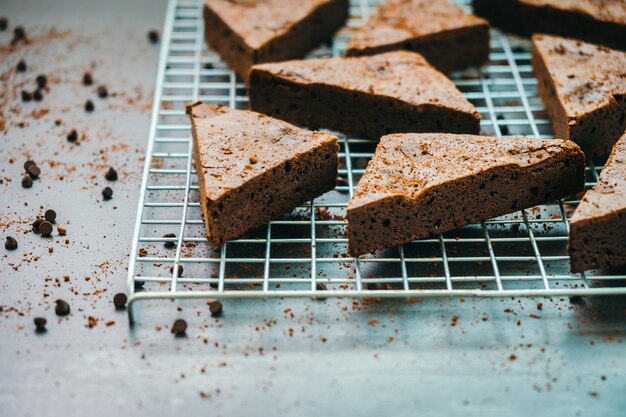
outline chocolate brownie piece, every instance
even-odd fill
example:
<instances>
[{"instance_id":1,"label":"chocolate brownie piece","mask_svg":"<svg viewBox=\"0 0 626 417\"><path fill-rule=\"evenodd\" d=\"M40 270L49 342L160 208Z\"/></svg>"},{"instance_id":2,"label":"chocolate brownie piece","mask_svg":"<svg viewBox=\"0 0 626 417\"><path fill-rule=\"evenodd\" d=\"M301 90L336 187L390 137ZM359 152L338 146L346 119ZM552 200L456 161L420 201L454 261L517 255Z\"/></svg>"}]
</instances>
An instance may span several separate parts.
<instances>
[{"instance_id":1,"label":"chocolate brownie piece","mask_svg":"<svg viewBox=\"0 0 626 417\"><path fill-rule=\"evenodd\" d=\"M255 63L272 62L303 57L306 53L334 35L335 31L343 25L348 16L349 0L205 0L204 11L205 39L209 46L219 54L224 62L242 77L246 78L250 67Z\"/></svg>"},{"instance_id":2,"label":"chocolate brownie piece","mask_svg":"<svg viewBox=\"0 0 626 417\"><path fill-rule=\"evenodd\" d=\"M626 265L626 132L618 141L602 171L597 184L589 191L585 195L570 221L570 236L568 248L572 272L581 272L591 269L612 267Z\"/></svg>"},{"instance_id":3,"label":"chocolate brownie piece","mask_svg":"<svg viewBox=\"0 0 626 417\"><path fill-rule=\"evenodd\" d=\"M620 49L626 49L626 1L622 0L473 0L474 13L488 19L492 25L501 28L506 31L528 36L537 32L571 37L601 44Z\"/></svg>"},{"instance_id":4,"label":"chocolate brownie piece","mask_svg":"<svg viewBox=\"0 0 626 417\"><path fill-rule=\"evenodd\" d=\"M356 188L347 208L349 249L350 254L355 256L452 230L464 225L483 221L522 209L552 201L575 193L583 189L585 161L583 153L574 142L557 139L540 139L524 137L501 138L480 136L429 133L425 134L394 134L383 137Z\"/></svg>"},{"instance_id":5,"label":"chocolate brownie piece","mask_svg":"<svg viewBox=\"0 0 626 417\"><path fill-rule=\"evenodd\" d=\"M378 140L384 134L394 132L429 132L478 133L480 129L480 116L476 109L462 94L449 79L435 69L420 54L404 51L396 51L371 56L357 57L340 57L255 65L250 72L249 96L251 109L294 123L311 127L322 127L350 134L361 135Z\"/></svg>"},{"instance_id":6,"label":"chocolate brownie piece","mask_svg":"<svg viewBox=\"0 0 626 417\"><path fill-rule=\"evenodd\" d=\"M258 113L197 102L186 107L191 119L194 149L194 159L199 186L200 204L206 226L206 234L209 241L216 244L239 237L246 232L267 222L278 215L289 211L298 205L335 188L338 169L338 146L336 137L320 132L308 131Z\"/></svg>"},{"instance_id":7,"label":"chocolate brownie piece","mask_svg":"<svg viewBox=\"0 0 626 417\"><path fill-rule=\"evenodd\" d=\"M533 70L537 79L537 89L546 107L553 124L555 136L575 141L583 150L587 157L591 158L608 155L617 140L626 128L626 53L576 40L538 34L532 38L532 58Z\"/></svg>"},{"instance_id":8,"label":"chocolate brownie piece","mask_svg":"<svg viewBox=\"0 0 626 417\"><path fill-rule=\"evenodd\" d=\"M368 55L395 50L410 50L422 54L434 67L444 72L474 66L478 66L487 61L489 52L489 29L487 21L466 12L462 9L446 0L388 0L379 6L366 23L348 43L346 54L350 56Z\"/></svg>"}]
</instances>

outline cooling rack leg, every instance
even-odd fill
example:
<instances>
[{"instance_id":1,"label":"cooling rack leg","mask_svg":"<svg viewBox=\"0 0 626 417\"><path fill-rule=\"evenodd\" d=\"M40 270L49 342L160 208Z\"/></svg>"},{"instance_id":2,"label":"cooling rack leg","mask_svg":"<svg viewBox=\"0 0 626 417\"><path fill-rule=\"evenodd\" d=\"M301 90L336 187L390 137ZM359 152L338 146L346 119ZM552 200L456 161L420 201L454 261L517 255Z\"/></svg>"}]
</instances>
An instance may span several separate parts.
<instances>
[{"instance_id":1,"label":"cooling rack leg","mask_svg":"<svg viewBox=\"0 0 626 417\"><path fill-rule=\"evenodd\" d=\"M134 301L136 301L132 298L128 300L127 305L127 311L129 323L130 326L133 326L135 322L134 317Z\"/></svg>"}]
</instances>

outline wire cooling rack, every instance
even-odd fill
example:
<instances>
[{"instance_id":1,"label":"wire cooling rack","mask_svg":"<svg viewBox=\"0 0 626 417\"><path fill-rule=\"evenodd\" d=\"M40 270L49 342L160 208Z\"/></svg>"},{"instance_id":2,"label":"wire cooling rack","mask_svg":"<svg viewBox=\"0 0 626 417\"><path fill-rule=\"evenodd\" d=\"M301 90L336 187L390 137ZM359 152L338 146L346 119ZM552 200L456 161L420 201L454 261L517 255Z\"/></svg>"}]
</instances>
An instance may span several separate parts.
<instances>
[{"instance_id":1,"label":"wire cooling rack","mask_svg":"<svg viewBox=\"0 0 626 417\"><path fill-rule=\"evenodd\" d=\"M170 0L165 22L150 133L128 275L129 317L132 322L134 302L144 299L282 297L315 297L534 296L610 294L626 294L626 276L623 271L592 271L585 274L570 274L566 248L569 230L568 221L579 200L573 198L533 208L355 259L347 255L346 218L347 202L375 148L376 142L340 135L340 180L336 189L249 233L242 238L214 248L205 238L199 203L197 181L192 162L190 124L184 110L185 104L198 99L242 109L248 106L245 85L206 47L203 39L202 0ZM536 81L531 72L529 42L492 30L490 60L483 68L451 74L452 80L483 115L482 130L487 136L527 135L549 138L552 134L550 123L536 91ZM350 36L371 12L377 0L352 0L348 25L335 38L332 44L321 47L310 56L341 55ZM601 166L590 161L587 171L587 187L596 182ZM166 233L174 233L176 238L163 238Z\"/></svg>"}]
</instances>

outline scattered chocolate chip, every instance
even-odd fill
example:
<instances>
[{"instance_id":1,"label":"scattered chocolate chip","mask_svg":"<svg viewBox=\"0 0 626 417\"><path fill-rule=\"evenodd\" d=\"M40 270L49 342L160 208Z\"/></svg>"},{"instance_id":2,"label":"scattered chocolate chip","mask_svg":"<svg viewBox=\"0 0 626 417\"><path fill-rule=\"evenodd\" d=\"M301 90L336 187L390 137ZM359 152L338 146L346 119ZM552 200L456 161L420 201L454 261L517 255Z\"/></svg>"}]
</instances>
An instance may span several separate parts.
<instances>
[{"instance_id":1,"label":"scattered chocolate chip","mask_svg":"<svg viewBox=\"0 0 626 417\"><path fill-rule=\"evenodd\" d=\"M113 190L109 187L105 187L102 191L103 199L106 201L112 199L113 194Z\"/></svg>"},{"instance_id":2,"label":"scattered chocolate chip","mask_svg":"<svg viewBox=\"0 0 626 417\"><path fill-rule=\"evenodd\" d=\"M88 86L93 84L93 79L91 73L87 72L83 75L83 79L82 81L83 85Z\"/></svg>"},{"instance_id":3,"label":"scattered chocolate chip","mask_svg":"<svg viewBox=\"0 0 626 417\"><path fill-rule=\"evenodd\" d=\"M221 302L219 301L214 301L209 305L209 309L210 311L212 316L216 317L221 315L223 310L223 306Z\"/></svg>"},{"instance_id":4,"label":"scattered chocolate chip","mask_svg":"<svg viewBox=\"0 0 626 417\"><path fill-rule=\"evenodd\" d=\"M327 291L328 289L326 285L322 283L316 283L316 290L321 291Z\"/></svg>"},{"instance_id":5,"label":"scattered chocolate chip","mask_svg":"<svg viewBox=\"0 0 626 417\"><path fill-rule=\"evenodd\" d=\"M26 34L24 29L22 26L18 26L14 28L13 33L13 40L16 41L24 39L26 36Z\"/></svg>"},{"instance_id":6,"label":"scattered chocolate chip","mask_svg":"<svg viewBox=\"0 0 626 417\"><path fill-rule=\"evenodd\" d=\"M41 171L39 167L35 164L30 164L26 170L26 172L33 178L38 178L41 173Z\"/></svg>"},{"instance_id":7,"label":"scattered chocolate chip","mask_svg":"<svg viewBox=\"0 0 626 417\"><path fill-rule=\"evenodd\" d=\"M502 135L507 135L509 134L509 130L508 126L504 125L500 125L500 131Z\"/></svg>"},{"instance_id":8,"label":"scattered chocolate chip","mask_svg":"<svg viewBox=\"0 0 626 417\"><path fill-rule=\"evenodd\" d=\"M159 33L155 30L151 30L148 34L148 38L150 42L150 43L155 44L159 42Z\"/></svg>"},{"instance_id":9,"label":"scattered chocolate chip","mask_svg":"<svg viewBox=\"0 0 626 417\"><path fill-rule=\"evenodd\" d=\"M108 91L106 87L104 86L99 86L97 90L98 97L100 98L104 98L108 97Z\"/></svg>"},{"instance_id":10,"label":"scattered chocolate chip","mask_svg":"<svg viewBox=\"0 0 626 417\"><path fill-rule=\"evenodd\" d=\"M42 101L43 97L43 94L40 89L38 89L33 92L33 99L36 101Z\"/></svg>"},{"instance_id":11,"label":"scattered chocolate chip","mask_svg":"<svg viewBox=\"0 0 626 417\"><path fill-rule=\"evenodd\" d=\"M187 322L183 319L177 319L173 324L171 330L171 332L177 336L177 337L181 337L184 336L187 328Z\"/></svg>"},{"instance_id":12,"label":"scattered chocolate chip","mask_svg":"<svg viewBox=\"0 0 626 417\"><path fill-rule=\"evenodd\" d=\"M204 69L213 69L214 67L215 66L211 63L205 63L204 65Z\"/></svg>"},{"instance_id":13,"label":"scattered chocolate chip","mask_svg":"<svg viewBox=\"0 0 626 417\"><path fill-rule=\"evenodd\" d=\"M143 289L144 285L145 285L145 281L139 280L135 280L134 283L134 289L137 290Z\"/></svg>"},{"instance_id":14,"label":"scattered chocolate chip","mask_svg":"<svg viewBox=\"0 0 626 417\"><path fill-rule=\"evenodd\" d=\"M60 236L62 236L66 235L67 231L67 230L64 226L60 225L57 225L57 230Z\"/></svg>"},{"instance_id":15,"label":"scattered chocolate chip","mask_svg":"<svg viewBox=\"0 0 626 417\"><path fill-rule=\"evenodd\" d=\"M24 175L21 182L23 188L31 188L33 184L33 182L32 178L28 175Z\"/></svg>"},{"instance_id":16,"label":"scattered chocolate chip","mask_svg":"<svg viewBox=\"0 0 626 417\"><path fill-rule=\"evenodd\" d=\"M67 136L67 139L68 141L73 143L77 141L78 137L78 134L76 130L74 129L73 128Z\"/></svg>"},{"instance_id":17,"label":"scattered chocolate chip","mask_svg":"<svg viewBox=\"0 0 626 417\"><path fill-rule=\"evenodd\" d=\"M53 229L53 227L51 223L47 221L43 220L45 221L42 221L38 228L38 231L43 235L48 236L52 233Z\"/></svg>"},{"instance_id":18,"label":"scattered chocolate chip","mask_svg":"<svg viewBox=\"0 0 626 417\"><path fill-rule=\"evenodd\" d=\"M182 277L184 270L182 266L183 265L178 265L177 277ZM174 270L174 266L171 266L170 269L170 273L172 273L173 275Z\"/></svg>"},{"instance_id":19,"label":"scattered chocolate chip","mask_svg":"<svg viewBox=\"0 0 626 417\"><path fill-rule=\"evenodd\" d=\"M5 245L5 249L9 250L13 250L17 249L18 245L16 239L10 236L6 237Z\"/></svg>"},{"instance_id":20,"label":"scattered chocolate chip","mask_svg":"<svg viewBox=\"0 0 626 417\"><path fill-rule=\"evenodd\" d=\"M370 290L376 291L377 290L383 290L385 289L385 285L381 283L376 282L374 283L368 283L367 285L367 289Z\"/></svg>"},{"instance_id":21,"label":"scattered chocolate chip","mask_svg":"<svg viewBox=\"0 0 626 417\"><path fill-rule=\"evenodd\" d=\"M115 304L116 309L120 310L125 308L127 302L127 298L126 294L122 293L116 293L113 299L114 306Z\"/></svg>"},{"instance_id":22,"label":"scattered chocolate chip","mask_svg":"<svg viewBox=\"0 0 626 417\"><path fill-rule=\"evenodd\" d=\"M32 165L36 165L36 163L35 162L31 160L27 160L24 164L24 166L23 164L25 170L29 169L28 168L28 166Z\"/></svg>"},{"instance_id":23,"label":"scattered chocolate chip","mask_svg":"<svg viewBox=\"0 0 626 417\"><path fill-rule=\"evenodd\" d=\"M53 223L55 220L57 216L56 212L52 209L47 209L44 215L45 220L51 223Z\"/></svg>"},{"instance_id":24,"label":"scattered chocolate chip","mask_svg":"<svg viewBox=\"0 0 626 417\"><path fill-rule=\"evenodd\" d=\"M59 316L66 316L70 314L70 307L69 305L66 301L59 299L57 301L56 299L55 313Z\"/></svg>"},{"instance_id":25,"label":"scattered chocolate chip","mask_svg":"<svg viewBox=\"0 0 626 417\"><path fill-rule=\"evenodd\" d=\"M33 231L38 232L39 232L39 228L41 224L44 220L40 218L39 218L35 220L32 225L33 229Z\"/></svg>"},{"instance_id":26,"label":"scattered chocolate chip","mask_svg":"<svg viewBox=\"0 0 626 417\"><path fill-rule=\"evenodd\" d=\"M32 100L32 94L29 92L24 90L22 91L21 92L21 98L23 102L28 102Z\"/></svg>"},{"instance_id":27,"label":"scattered chocolate chip","mask_svg":"<svg viewBox=\"0 0 626 417\"><path fill-rule=\"evenodd\" d=\"M39 88L45 88L45 87L47 83L47 77L44 75L38 75L36 78L36 82Z\"/></svg>"},{"instance_id":28,"label":"scattered chocolate chip","mask_svg":"<svg viewBox=\"0 0 626 417\"><path fill-rule=\"evenodd\" d=\"M176 248L177 244L178 243L171 241L167 241L169 242L164 242L165 249L166 248L171 249ZM176 238L176 235L173 233L167 233L163 235L163 238Z\"/></svg>"},{"instance_id":29,"label":"scattered chocolate chip","mask_svg":"<svg viewBox=\"0 0 626 417\"><path fill-rule=\"evenodd\" d=\"M26 63L23 59L19 61L16 67L17 71L20 72L25 72L27 69L27 65Z\"/></svg>"},{"instance_id":30,"label":"scattered chocolate chip","mask_svg":"<svg viewBox=\"0 0 626 417\"><path fill-rule=\"evenodd\" d=\"M116 170L113 168L111 167L106 171L105 176L104 174L106 180L111 181L115 181L118 179L118 175Z\"/></svg>"},{"instance_id":31,"label":"scattered chocolate chip","mask_svg":"<svg viewBox=\"0 0 626 417\"><path fill-rule=\"evenodd\" d=\"M46 327L47 321L45 318L41 317L35 317L33 321L35 325L36 329L36 332L41 333L46 332Z\"/></svg>"},{"instance_id":32,"label":"scattered chocolate chip","mask_svg":"<svg viewBox=\"0 0 626 417\"><path fill-rule=\"evenodd\" d=\"M8 25L8 19L5 17L0 17L0 31L4 31L7 29Z\"/></svg>"},{"instance_id":33,"label":"scattered chocolate chip","mask_svg":"<svg viewBox=\"0 0 626 417\"><path fill-rule=\"evenodd\" d=\"M85 104L85 111L89 112L93 112L95 107L94 106L93 102L91 100L87 100Z\"/></svg>"}]
</instances>

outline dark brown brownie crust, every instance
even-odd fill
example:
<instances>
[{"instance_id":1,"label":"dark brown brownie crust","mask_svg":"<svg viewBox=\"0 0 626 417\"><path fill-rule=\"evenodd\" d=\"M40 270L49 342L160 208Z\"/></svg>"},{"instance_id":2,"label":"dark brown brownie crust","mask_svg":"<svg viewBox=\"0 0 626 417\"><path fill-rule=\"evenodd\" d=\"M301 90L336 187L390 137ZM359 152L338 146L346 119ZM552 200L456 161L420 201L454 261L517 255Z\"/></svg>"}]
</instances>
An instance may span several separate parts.
<instances>
[{"instance_id":1,"label":"dark brown brownie crust","mask_svg":"<svg viewBox=\"0 0 626 417\"><path fill-rule=\"evenodd\" d=\"M347 208L349 252L355 256L452 230L466 224L478 222L571 195L583 189L585 161L583 153L575 143L557 139L547 140L522 137L500 138L466 135L438 134L395 134L383 137L355 190Z\"/></svg>"},{"instance_id":2,"label":"dark brown brownie crust","mask_svg":"<svg viewBox=\"0 0 626 417\"><path fill-rule=\"evenodd\" d=\"M379 6L367 22L349 42L346 52L347 56L356 56L369 55L396 50L407 50L420 53L436 68L444 72L480 65L488 60L489 48L489 29L487 21L470 14L447 0L388 0Z\"/></svg>"},{"instance_id":3,"label":"dark brown brownie crust","mask_svg":"<svg viewBox=\"0 0 626 417\"><path fill-rule=\"evenodd\" d=\"M348 16L349 0L261 0L253 1L207 0L204 6L205 41L234 71L245 79L251 66L256 63L273 62L302 57L325 40L330 39L345 22Z\"/></svg>"},{"instance_id":4,"label":"dark brown brownie crust","mask_svg":"<svg viewBox=\"0 0 626 417\"><path fill-rule=\"evenodd\" d=\"M377 55L360 57L341 57L257 65L250 70L249 93L251 109L300 125L317 128L326 128L348 134L360 135L377 140L383 135L393 132L427 132L478 133L480 129L480 115L449 79L435 69L419 54L405 51L397 51Z\"/></svg>"},{"instance_id":5,"label":"dark brown brownie crust","mask_svg":"<svg viewBox=\"0 0 626 417\"><path fill-rule=\"evenodd\" d=\"M206 227L206 234L209 241L216 244L242 236L247 231L255 228L307 201L333 189L336 184L338 164L338 146L336 137L320 132L311 132L255 112L236 110L225 107L198 102L188 106L187 111L191 119L194 144L194 159L199 185L200 204Z\"/></svg>"},{"instance_id":6,"label":"dark brown brownie crust","mask_svg":"<svg viewBox=\"0 0 626 417\"><path fill-rule=\"evenodd\" d=\"M570 37L597 43L624 50L626 46L626 2L622 1L592 0L473 0L474 13L489 20L492 25L514 33L528 36L534 33L545 33Z\"/></svg>"},{"instance_id":7,"label":"dark brown brownie crust","mask_svg":"<svg viewBox=\"0 0 626 417\"><path fill-rule=\"evenodd\" d=\"M533 51L532 58L533 70L537 80L537 89L552 120L555 136L575 141L590 158L605 156L609 154L616 141L626 129L626 53L572 39L562 38L548 35L536 34L532 40Z\"/></svg>"},{"instance_id":8,"label":"dark brown brownie crust","mask_svg":"<svg viewBox=\"0 0 626 417\"><path fill-rule=\"evenodd\" d=\"M570 221L570 237L568 249L570 257L571 272L575 272L626 265L626 132L616 144L610 157L602 171L597 184L589 191L585 195Z\"/></svg>"}]
</instances>

